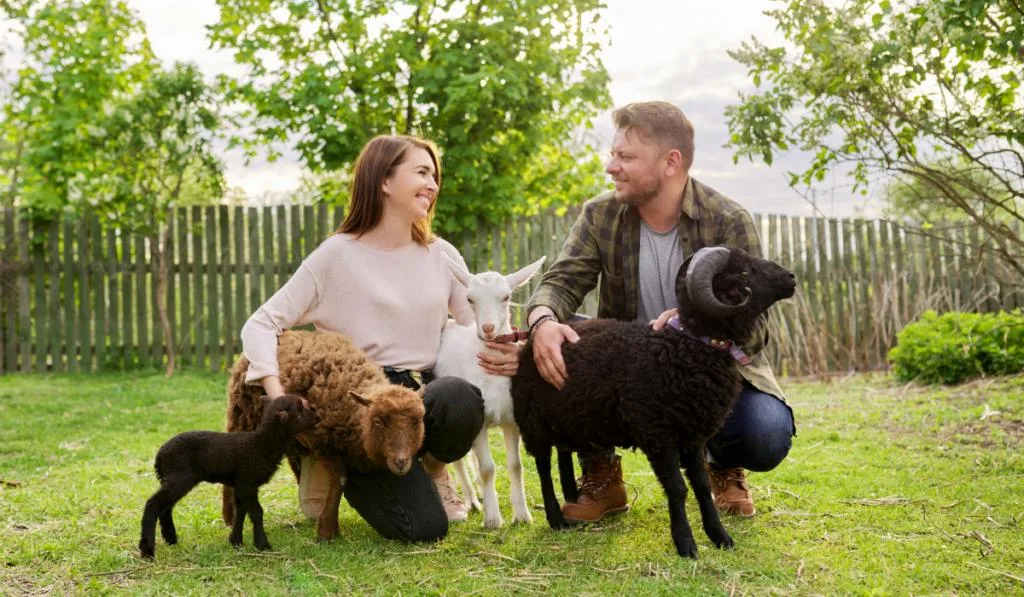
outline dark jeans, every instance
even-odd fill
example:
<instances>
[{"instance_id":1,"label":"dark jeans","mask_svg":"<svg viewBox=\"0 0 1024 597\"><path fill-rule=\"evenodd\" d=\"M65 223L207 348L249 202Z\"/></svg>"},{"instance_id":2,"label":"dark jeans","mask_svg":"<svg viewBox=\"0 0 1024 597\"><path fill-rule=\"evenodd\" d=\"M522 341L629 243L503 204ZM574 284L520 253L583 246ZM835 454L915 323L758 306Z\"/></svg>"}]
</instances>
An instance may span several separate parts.
<instances>
[{"instance_id":1,"label":"dark jeans","mask_svg":"<svg viewBox=\"0 0 1024 597\"><path fill-rule=\"evenodd\" d=\"M710 440L707 447L717 468L730 468L739 467L758 472L770 471L780 464L788 454L795 429L792 411L783 401L769 394L760 391L745 381L733 410L718 433ZM585 472L590 459L599 457L610 458L614 451L580 454L581 466Z\"/></svg>"},{"instance_id":2,"label":"dark jeans","mask_svg":"<svg viewBox=\"0 0 1024 597\"><path fill-rule=\"evenodd\" d=\"M349 474L343 493L347 501L366 522L385 538L406 541L435 541L444 537L448 530L448 520L439 496L432 481L420 465L414 465L405 476L397 476L387 471L365 474ZM479 388L462 379L454 377L442 377L429 382L424 392L425 420L425 440L419 456L428 453L444 462L454 462L468 453L484 422L484 407Z\"/></svg>"}]
</instances>

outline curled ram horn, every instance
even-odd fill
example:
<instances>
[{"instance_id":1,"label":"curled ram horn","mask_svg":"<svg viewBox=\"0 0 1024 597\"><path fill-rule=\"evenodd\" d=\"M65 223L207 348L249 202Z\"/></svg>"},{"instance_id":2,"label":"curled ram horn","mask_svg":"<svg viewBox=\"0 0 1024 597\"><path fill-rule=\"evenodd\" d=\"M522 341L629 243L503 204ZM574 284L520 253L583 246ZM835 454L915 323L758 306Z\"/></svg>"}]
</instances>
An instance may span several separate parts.
<instances>
[{"instance_id":1,"label":"curled ram horn","mask_svg":"<svg viewBox=\"0 0 1024 597\"><path fill-rule=\"evenodd\" d=\"M748 294L740 304L732 305L723 302L716 297L713 291L713 280L715 275L724 270L728 263L730 256L730 249L723 247L705 247L696 252L692 258L686 276L686 283L687 293L698 311L711 317L720 318L728 317L744 307L749 302L750 290L746 289Z\"/></svg>"}]
</instances>

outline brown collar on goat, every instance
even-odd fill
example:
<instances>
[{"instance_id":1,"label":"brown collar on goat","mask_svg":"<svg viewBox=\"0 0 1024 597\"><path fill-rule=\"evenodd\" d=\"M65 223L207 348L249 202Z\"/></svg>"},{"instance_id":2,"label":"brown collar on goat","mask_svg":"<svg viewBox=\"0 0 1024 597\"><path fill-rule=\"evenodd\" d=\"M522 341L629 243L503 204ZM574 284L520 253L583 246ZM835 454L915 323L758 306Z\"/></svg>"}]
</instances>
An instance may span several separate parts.
<instances>
[{"instance_id":1,"label":"brown collar on goat","mask_svg":"<svg viewBox=\"0 0 1024 597\"><path fill-rule=\"evenodd\" d=\"M493 339L488 341L494 343L505 344L517 342L523 340L527 340L529 337L529 332L513 327L513 332L497 336Z\"/></svg>"}]
</instances>

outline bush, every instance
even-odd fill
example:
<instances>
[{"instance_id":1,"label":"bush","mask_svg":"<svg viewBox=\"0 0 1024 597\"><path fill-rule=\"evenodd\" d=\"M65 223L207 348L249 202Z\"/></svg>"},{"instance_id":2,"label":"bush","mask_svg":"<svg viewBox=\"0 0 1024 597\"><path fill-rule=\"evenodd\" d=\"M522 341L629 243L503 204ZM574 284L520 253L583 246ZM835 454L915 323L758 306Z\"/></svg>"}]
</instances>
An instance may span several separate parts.
<instances>
[{"instance_id":1,"label":"bush","mask_svg":"<svg viewBox=\"0 0 1024 597\"><path fill-rule=\"evenodd\" d=\"M887 354L895 377L902 381L915 380L932 384L938 383L953 384L978 375L1001 375L1024 371L1024 316L1019 309L1015 311L986 314L951 312L939 315L932 311L925 312L919 320L905 327L897 336L897 345Z\"/></svg>"}]
</instances>

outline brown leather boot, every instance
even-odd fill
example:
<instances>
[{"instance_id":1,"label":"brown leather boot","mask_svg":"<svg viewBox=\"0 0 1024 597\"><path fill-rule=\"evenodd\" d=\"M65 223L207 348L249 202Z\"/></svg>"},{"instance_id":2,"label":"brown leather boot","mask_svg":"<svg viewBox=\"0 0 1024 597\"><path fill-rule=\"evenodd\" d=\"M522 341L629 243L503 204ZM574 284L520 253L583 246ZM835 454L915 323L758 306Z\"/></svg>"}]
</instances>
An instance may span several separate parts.
<instances>
[{"instance_id":1,"label":"brown leather boot","mask_svg":"<svg viewBox=\"0 0 1024 597\"><path fill-rule=\"evenodd\" d=\"M562 512L566 520L571 523L599 522L605 515L625 512L629 510L625 485L623 480L620 456L614 455L611 463L606 461L596 462L602 458L595 458L589 465L589 470L585 471L580 483L580 494L575 503L565 503L562 507Z\"/></svg>"},{"instance_id":2,"label":"brown leather boot","mask_svg":"<svg viewBox=\"0 0 1024 597\"><path fill-rule=\"evenodd\" d=\"M707 464L707 470L716 507L720 513L750 517L754 516L756 512L747 483L745 474L742 468L720 469Z\"/></svg>"}]
</instances>

